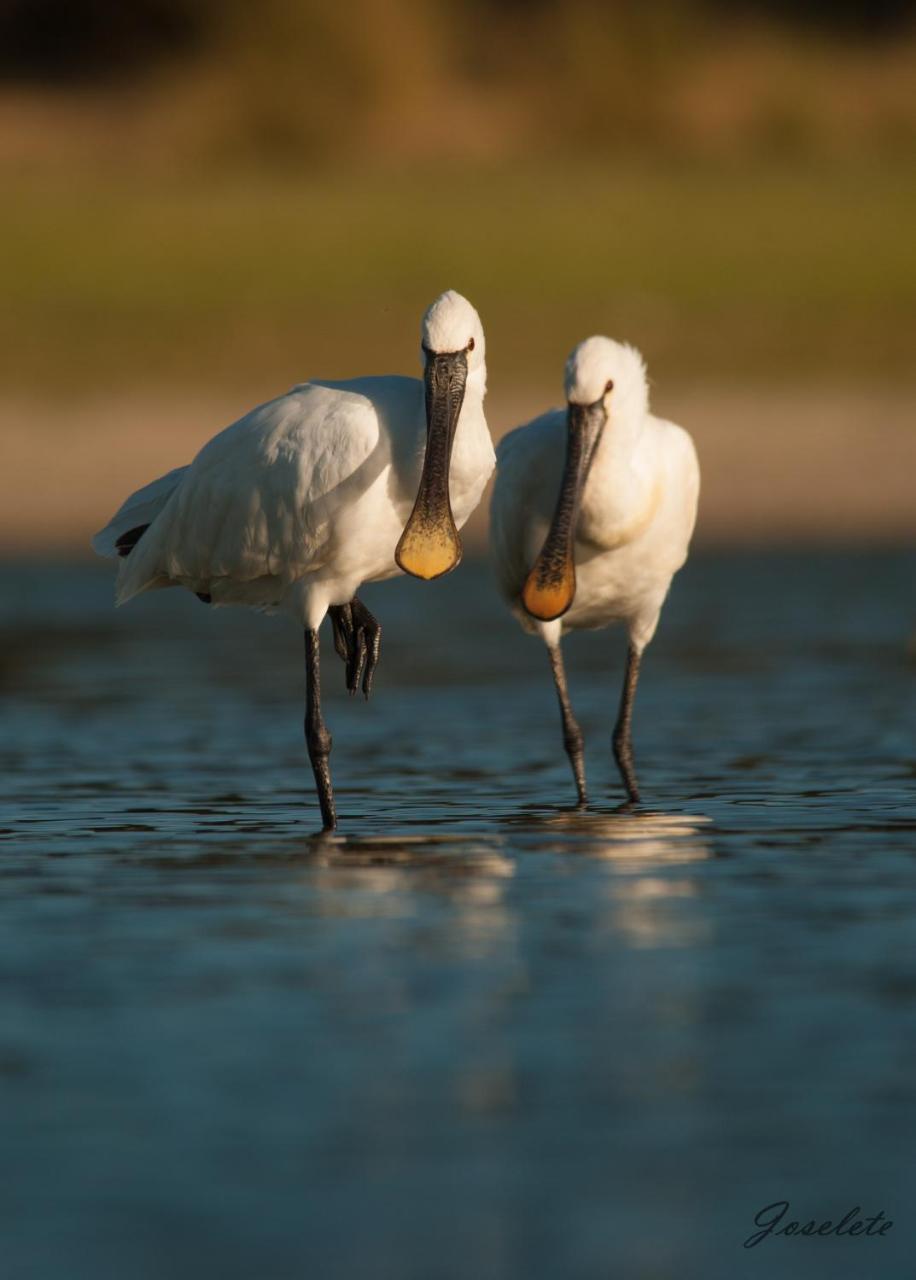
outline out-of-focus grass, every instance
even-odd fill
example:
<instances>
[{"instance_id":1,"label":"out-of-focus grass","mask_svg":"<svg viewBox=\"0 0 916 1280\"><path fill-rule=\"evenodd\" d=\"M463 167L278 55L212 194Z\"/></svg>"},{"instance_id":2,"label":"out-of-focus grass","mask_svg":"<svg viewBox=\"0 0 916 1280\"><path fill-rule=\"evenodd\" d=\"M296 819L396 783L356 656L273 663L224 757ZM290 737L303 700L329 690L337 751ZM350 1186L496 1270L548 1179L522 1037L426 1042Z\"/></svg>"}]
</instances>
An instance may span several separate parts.
<instances>
[{"instance_id":1,"label":"out-of-focus grass","mask_svg":"<svg viewBox=\"0 0 916 1280\"><path fill-rule=\"evenodd\" d=\"M274 389L311 375L333 376L375 369L412 371L420 311L441 288L458 287L476 303L487 327L491 379L517 384L524 379L558 391L563 358L574 341L597 330L640 344L657 379L912 380L916 308L916 167L889 169L860 165L787 170L684 167L569 167L536 172L460 172L447 165L423 174L323 176L312 181L259 176L166 186L140 182L18 180L6 184L0 208L0 383L5 389L59 393L99 386L185 382Z\"/></svg>"}]
</instances>

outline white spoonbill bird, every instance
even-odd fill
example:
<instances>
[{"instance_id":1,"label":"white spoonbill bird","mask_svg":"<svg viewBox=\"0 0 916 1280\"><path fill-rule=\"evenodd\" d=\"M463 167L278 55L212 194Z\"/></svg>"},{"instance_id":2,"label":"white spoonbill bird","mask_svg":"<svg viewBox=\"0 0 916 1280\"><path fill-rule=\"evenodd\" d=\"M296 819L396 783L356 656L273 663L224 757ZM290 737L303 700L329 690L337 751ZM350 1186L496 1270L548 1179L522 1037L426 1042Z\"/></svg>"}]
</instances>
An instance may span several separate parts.
<instances>
[{"instance_id":1,"label":"white spoonbill bird","mask_svg":"<svg viewBox=\"0 0 916 1280\"><path fill-rule=\"evenodd\" d=\"M682 428L649 414L646 370L636 349L597 335L582 342L570 353L565 372L566 409L554 409L508 434L498 448L497 476L491 506L491 549L501 591L525 630L539 633L547 646L562 717L564 743L573 768L580 806L587 802L582 736L570 704L560 640L569 629L600 628L619 620L628 626L629 646L622 696L612 740L614 753L630 804L639 799L631 742L632 713L642 653L654 634L673 575L684 564L695 521L699 489L699 467L691 438Z\"/></svg>"},{"instance_id":2,"label":"white spoonbill bird","mask_svg":"<svg viewBox=\"0 0 916 1280\"><path fill-rule=\"evenodd\" d=\"M346 683L352 695L360 685L368 698L379 654L381 627L356 595L362 583L387 579L402 570L428 580L454 569L462 555L458 531L476 507L496 461L483 409L486 384L484 333L476 310L462 295L447 290L428 307L421 324L423 379L379 375L346 381L311 380L248 413L208 442L190 465L172 471L131 496L92 543L99 554L119 558L117 604L153 588L182 585L211 605L237 604L289 612L304 629L306 677L305 734L325 831L337 826L329 763L331 740L321 713L318 630L330 612L337 654L346 662Z\"/></svg>"}]
</instances>

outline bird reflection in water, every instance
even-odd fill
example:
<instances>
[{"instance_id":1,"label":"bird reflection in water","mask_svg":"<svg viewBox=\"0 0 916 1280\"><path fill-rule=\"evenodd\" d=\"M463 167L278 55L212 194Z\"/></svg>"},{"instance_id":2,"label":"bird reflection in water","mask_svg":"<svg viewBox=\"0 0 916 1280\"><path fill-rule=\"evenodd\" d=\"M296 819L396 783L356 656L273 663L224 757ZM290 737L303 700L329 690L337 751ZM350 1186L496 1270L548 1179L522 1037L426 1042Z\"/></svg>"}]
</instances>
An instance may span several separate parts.
<instances>
[{"instance_id":1,"label":"bird reflection in water","mask_svg":"<svg viewBox=\"0 0 916 1280\"><path fill-rule=\"evenodd\" d=\"M607 812L560 809L546 812L541 809L512 816L510 822L537 839L539 850L559 854L574 852L611 859L622 866L630 861L640 866L653 859L665 862L694 862L711 857L711 849L703 833L712 821L704 815L656 812L633 812L625 809ZM556 832L556 839L551 840L550 832Z\"/></svg>"},{"instance_id":2,"label":"bird reflection in water","mask_svg":"<svg viewBox=\"0 0 916 1280\"><path fill-rule=\"evenodd\" d=\"M713 856L708 834L711 820L702 815L657 812L637 813L564 810L525 816L521 824L536 837L539 850L562 856L577 854L608 863L609 876L602 878L600 890L610 902L604 922L608 929L618 933L632 946L678 946L702 943L708 935L709 921L690 901L699 900L697 875L671 875L671 868L704 863Z\"/></svg>"},{"instance_id":3,"label":"bird reflection in water","mask_svg":"<svg viewBox=\"0 0 916 1280\"><path fill-rule=\"evenodd\" d=\"M479 958L512 944L515 933L515 914L506 903L506 893L517 872L517 862L502 851L506 839L499 833L477 835L458 834L370 836L317 840L309 859L311 888L318 898L323 913L411 918L424 918L431 896L446 900L450 909L445 926L448 936L448 949Z\"/></svg>"},{"instance_id":4,"label":"bird reflection in water","mask_svg":"<svg viewBox=\"0 0 916 1280\"><path fill-rule=\"evenodd\" d=\"M401 891L442 892L449 896L486 901L500 896L502 884L515 874L515 862L503 853L504 837L495 833L480 835L459 834L360 836L318 840L313 843L308 856L309 867L331 874L321 876L325 883L340 886L359 884L386 893Z\"/></svg>"}]
</instances>

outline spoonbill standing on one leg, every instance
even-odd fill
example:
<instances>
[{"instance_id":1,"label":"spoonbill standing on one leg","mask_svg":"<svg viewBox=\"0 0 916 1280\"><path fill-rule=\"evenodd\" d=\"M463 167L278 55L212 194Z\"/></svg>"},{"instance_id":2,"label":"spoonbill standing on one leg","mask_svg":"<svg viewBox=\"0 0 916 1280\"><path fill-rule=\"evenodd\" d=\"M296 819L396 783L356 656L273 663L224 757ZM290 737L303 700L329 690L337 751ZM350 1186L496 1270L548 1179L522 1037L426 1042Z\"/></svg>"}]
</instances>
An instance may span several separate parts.
<instances>
[{"instance_id":1,"label":"spoonbill standing on one leg","mask_svg":"<svg viewBox=\"0 0 916 1280\"><path fill-rule=\"evenodd\" d=\"M328 762L332 742L321 713L318 629L330 611L337 653L347 662L347 688L369 695L379 652L381 628L356 595L362 583L386 579L402 571L432 579L456 567L462 553L458 532L478 503L496 461L483 410L486 381L484 337L478 313L463 296L448 290L429 307L422 320L423 380L394 376L365 377L344 382L310 381L255 409L214 437L188 466L175 470L132 495L92 542L99 554L120 557L117 603L153 588L184 585L206 603L283 609L305 628L306 684L305 734L325 831L336 827L336 813Z\"/></svg>"},{"instance_id":2,"label":"spoonbill standing on one leg","mask_svg":"<svg viewBox=\"0 0 916 1280\"><path fill-rule=\"evenodd\" d=\"M649 414L645 365L635 348L594 336L579 344L568 358L565 375L567 410L555 409L510 433L500 444L491 513L491 548L501 589L525 630L539 633L547 645L561 712L565 747L571 762L581 806L586 803L583 739L569 700L561 649L561 635L571 628L600 628L615 620L627 623L629 649L619 713L613 735L613 750L630 803L639 799L631 742L632 713L642 653L653 636L672 577L685 561L695 521L699 488L699 467L691 438L683 429Z\"/></svg>"}]
</instances>

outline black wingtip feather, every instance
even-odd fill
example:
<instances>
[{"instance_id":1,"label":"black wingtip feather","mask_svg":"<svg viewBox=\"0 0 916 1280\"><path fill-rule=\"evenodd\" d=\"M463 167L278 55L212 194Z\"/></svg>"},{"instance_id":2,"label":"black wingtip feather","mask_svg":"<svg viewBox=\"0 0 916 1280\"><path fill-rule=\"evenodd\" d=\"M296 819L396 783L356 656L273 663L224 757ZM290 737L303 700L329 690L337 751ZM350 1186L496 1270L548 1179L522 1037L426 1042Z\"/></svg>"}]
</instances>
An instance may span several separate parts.
<instances>
[{"instance_id":1,"label":"black wingtip feather","mask_svg":"<svg viewBox=\"0 0 916 1280\"><path fill-rule=\"evenodd\" d=\"M120 557L126 557L131 551L149 527L149 523L133 528L120 535L116 541L115 548Z\"/></svg>"}]
</instances>

